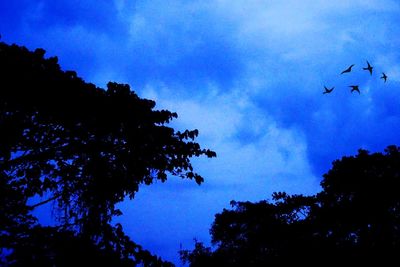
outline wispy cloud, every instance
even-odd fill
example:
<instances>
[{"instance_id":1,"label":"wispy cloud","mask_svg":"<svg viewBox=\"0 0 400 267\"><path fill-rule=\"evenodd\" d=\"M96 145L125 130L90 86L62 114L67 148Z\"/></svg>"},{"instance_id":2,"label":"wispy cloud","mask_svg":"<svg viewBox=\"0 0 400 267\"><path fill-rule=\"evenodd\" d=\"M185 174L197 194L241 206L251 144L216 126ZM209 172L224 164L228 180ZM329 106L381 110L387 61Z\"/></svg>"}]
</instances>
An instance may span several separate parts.
<instances>
[{"instance_id":1,"label":"wispy cloud","mask_svg":"<svg viewBox=\"0 0 400 267\"><path fill-rule=\"evenodd\" d=\"M175 95L173 88L164 88L156 92L151 86L142 94L158 101L159 107L177 111L180 116L175 124L176 128L188 129L196 128L200 130L199 142L218 151L218 158L211 161L206 160L205 164L199 160L200 168L209 178L207 183L216 183L240 185L242 189L238 192L232 192L232 198L248 195L242 192L245 188L256 189L257 193L251 195L255 198L261 198L266 197L275 190L288 190L300 192L318 190L317 180L312 173L307 156L307 145L301 129L280 127L269 114L252 103L246 93L233 90L223 94L216 94L220 90L213 88L206 90L211 93L202 97L189 97L185 95ZM282 180L291 177L288 181L281 182L286 186L279 189L271 179L275 179L282 175ZM300 189L297 181L291 179L296 176L303 184ZM261 187L255 186L253 182L260 183L260 181L265 184Z\"/></svg>"}]
</instances>

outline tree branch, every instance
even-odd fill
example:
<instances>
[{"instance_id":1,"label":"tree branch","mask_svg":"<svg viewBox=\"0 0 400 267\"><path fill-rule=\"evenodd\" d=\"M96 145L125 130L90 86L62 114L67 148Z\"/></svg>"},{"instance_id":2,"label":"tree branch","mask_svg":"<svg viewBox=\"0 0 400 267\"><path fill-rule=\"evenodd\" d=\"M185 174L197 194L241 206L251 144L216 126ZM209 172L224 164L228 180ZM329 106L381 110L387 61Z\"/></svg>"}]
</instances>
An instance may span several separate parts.
<instances>
[{"instance_id":1,"label":"tree branch","mask_svg":"<svg viewBox=\"0 0 400 267\"><path fill-rule=\"evenodd\" d=\"M61 194L58 194L48 199L35 204L27 207L30 208L28 209L32 210L39 206L43 205L57 199L57 198L61 196Z\"/></svg>"}]
</instances>

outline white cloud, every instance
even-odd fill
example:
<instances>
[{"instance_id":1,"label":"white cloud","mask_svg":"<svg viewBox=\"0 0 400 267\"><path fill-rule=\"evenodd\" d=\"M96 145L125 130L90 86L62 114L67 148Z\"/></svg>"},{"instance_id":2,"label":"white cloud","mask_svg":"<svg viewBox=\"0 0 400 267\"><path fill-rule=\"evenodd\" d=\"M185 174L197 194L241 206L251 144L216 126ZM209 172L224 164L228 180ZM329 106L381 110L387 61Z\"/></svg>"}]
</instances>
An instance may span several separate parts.
<instances>
[{"instance_id":1,"label":"white cloud","mask_svg":"<svg viewBox=\"0 0 400 267\"><path fill-rule=\"evenodd\" d=\"M198 128L200 133L197 140L202 146L215 150L218 156L213 159L193 159L195 170L205 177L205 182L199 187L188 181L178 181L171 177L166 184L157 184L141 189L133 203L123 203L122 208L126 217L135 216L135 221L124 224L129 234L139 243L149 247L158 247L158 254L178 263L177 251L181 243L185 249L192 247L194 237L209 245L210 239L208 230L214 219L214 215L228 207L231 200L244 201L257 201L270 198L273 191L283 191L294 193L312 194L319 190L319 179L312 174L307 152L307 145L302 131L295 128L282 128L267 114L257 108L250 100L247 92L233 89L223 93L214 84L204 90L210 94L182 94L180 90L160 84L149 85L141 92L141 96L156 100L157 109L167 109L177 112L179 116L173 124L176 129L189 129ZM245 140L237 135L244 130L257 137ZM144 230L140 225L146 225Z\"/></svg>"},{"instance_id":2,"label":"white cloud","mask_svg":"<svg viewBox=\"0 0 400 267\"><path fill-rule=\"evenodd\" d=\"M282 184L286 185L278 190L291 190L300 192L317 190L318 180L313 176L307 157L307 147L303 134L298 128L286 129L278 126L276 122L267 114L252 104L246 93L233 90L225 94L212 94L202 97L177 95L172 88L165 87L157 92L149 85L146 91L142 92L145 97L156 99L159 108L165 108L177 112L179 116L174 126L179 129L199 129L200 135L198 140L203 146L208 147L216 151L218 155L217 159L203 161L199 160L199 172L205 172L204 176L208 177L207 183L215 183L240 185L251 191L259 189L260 191L252 196L261 199L268 196L268 192L277 190L274 184L282 175ZM301 190L295 189L300 179L303 179ZM241 132L245 132L249 134L248 138L240 136ZM264 184L260 190L260 180Z\"/></svg>"},{"instance_id":3,"label":"white cloud","mask_svg":"<svg viewBox=\"0 0 400 267\"><path fill-rule=\"evenodd\" d=\"M399 10L399 4L394 1L380 1L376 0L366 1L362 0L358 1L339 1L313 0L299 1L295 0L277 1L234 1L220 0L217 5L218 15L228 18L229 22L237 26L236 41L245 46L250 44L261 49L272 49L276 52L283 53L291 58L298 53L297 59L306 56L324 54L340 51L348 42L359 38L358 33L366 34L364 29L375 26L369 20L374 17L380 12L395 12Z\"/></svg>"},{"instance_id":4,"label":"white cloud","mask_svg":"<svg viewBox=\"0 0 400 267\"><path fill-rule=\"evenodd\" d=\"M157 184L142 189L132 203L123 203L122 208L126 217L135 216L135 221L124 224L129 234L139 243L149 247L158 247L158 254L176 262L178 258L176 252L182 243L185 250L193 246L193 237L209 245L210 239L208 231L216 213L221 212L223 208L228 208L230 200L245 201L257 201L270 198L273 191L283 191L294 193L312 194L319 190L319 179L312 174L307 152L307 145L301 130L294 128L282 128L267 114L257 108L248 97L248 92L233 89L221 94L221 89L213 85L204 89L209 94L182 94L180 90L160 84L146 86L141 96L156 100L158 109L167 109L177 112L179 116L173 124L176 129L198 128L200 132L198 141L201 145L217 151L217 158L210 159L202 158L193 160L195 170L205 177L205 182L199 187L188 181L178 181L171 177L166 184ZM257 137L246 139L237 135L244 130ZM140 225L146 225L144 230Z\"/></svg>"}]
</instances>

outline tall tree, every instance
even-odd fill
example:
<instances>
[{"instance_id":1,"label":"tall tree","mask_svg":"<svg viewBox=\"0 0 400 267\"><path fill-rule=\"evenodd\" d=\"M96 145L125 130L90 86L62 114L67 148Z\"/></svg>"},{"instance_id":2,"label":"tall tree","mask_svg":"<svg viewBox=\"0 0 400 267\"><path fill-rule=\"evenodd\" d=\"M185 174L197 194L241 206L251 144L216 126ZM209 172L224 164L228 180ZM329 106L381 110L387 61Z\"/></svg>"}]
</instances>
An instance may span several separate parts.
<instances>
[{"instance_id":1,"label":"tall tree","mask_svg":"<svg viewBox=\"0 0 400 267\"><path fill-rule=\"evenodd\" d=\"M390 262L395 265L399 265L400 245L400 147L390 146L382 153L371 153L361 149L356 156L344 157L333 162L332 169L325 174L321 184L323 190L314 196L290 195L283 193L274 193L272 202L262 201L257 203L243 202L232 202L233 209L224 211L216 216L210 232L215 250L206 247L198 241L193 251L185 250L181 251L181 259L193 266L202 266L203 262L210 266L278 266L301 265L310 266L339 264L343 265L364 263L385 265Z\"/></svg>"},{"instance_id":2,"label":"tall tree","mask_svg":"<svg viewBox=\"0 0 400 267\"><path fill-rule=\"evenodd\" d=\"M139 98L126 84L108 83L106 90L85 82L74 72L61 70L56 57L46 58L44 49L37 49L32 52L23 47L0 43L0 162L0 223L1 247L15 250L23 243L22 239L29 240L35 220L31 213L35 208L49 202L55 202L60 212L60 228L36 230L51 234L56 239L61 238L60 229L65 230L66 236L79 234L83 238L94 241L100 249L124 247L120 241L124 238L119 227L110 227L111 217L122 214L114 205L128 197L133 199L141 184L150 185L155 180L166 181L169 174L195 180L199 185L204 179L192 169L190 158L199 156L216 157L215 152L202 148L194 140L198 134L198 130L177 131L166 125L178 115L167 110L155 110L155 101ZM27 203L37 195L47 199L31 204Z\"/></svg>"}]
</instances>

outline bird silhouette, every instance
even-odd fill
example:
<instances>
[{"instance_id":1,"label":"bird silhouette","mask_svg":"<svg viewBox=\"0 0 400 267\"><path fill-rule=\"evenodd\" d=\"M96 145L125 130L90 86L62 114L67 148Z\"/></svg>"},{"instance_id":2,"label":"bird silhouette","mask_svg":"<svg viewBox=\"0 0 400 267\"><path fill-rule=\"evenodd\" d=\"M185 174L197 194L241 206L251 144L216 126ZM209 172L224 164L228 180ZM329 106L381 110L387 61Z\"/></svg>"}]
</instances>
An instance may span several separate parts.
<instances>
[{"instance_id":1,"label":"bird silhouette","mask_svg":"<svg viewBox=\"0 0 400 267\"><path fill-rule=\"evenodd\" d=\"M357 85L351 85L353 86L348 86L352 88L351 91L352 94L354 92L352 91L356 91L360 94L359 86Z\"/></svg>"},{"instance_id":2,"label":"bird silhouette","mask_svg":"<svg viewBox=\"0 0 400 267\"><path fill-rule=\"evenodd\" d=\"M323 94L327 94L332 92L335 87L333 87L329 89L325 86L324 85L325 92L324 90Z\"/></svg>"},{"instance_id":3,"label":"bird silhouette","mask_svg":"<svg viewBox=\"0 0 400 267\"><path fill-rule=\"evenodd\" d=\"M371 73L369 74L372 75L372 72L373 68L368 61L366 61L368 66L365 68L363 68L363 70L367 70Z\"/></svg>"},{"instance_id":4,"label":"bird silhouette","mask_svg":"<svg viewBox=\"0 0 400 267\"><path fill-rule=\"evenodd\" d=\"M346 70L345 70L340 73L342 74L351 72L352 68L355 64L350 65Z\"/></svg>"},{"instance_id":5,"label":"bird silhouette","mask_svg":"<svg viewBox=\"0 0 400 267\"><path fill-rule=\"evenodd\" d=\"M384 80L385 84L386 83L387 77L385 73L383 71L382 73L382 77L379 77Z\"/></svg>"}]
</instances>

